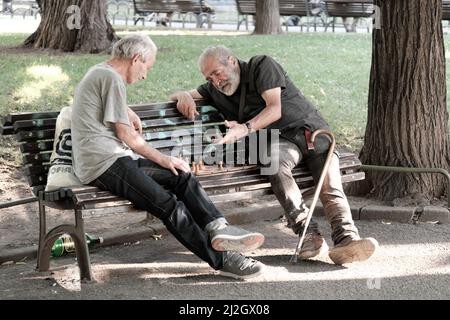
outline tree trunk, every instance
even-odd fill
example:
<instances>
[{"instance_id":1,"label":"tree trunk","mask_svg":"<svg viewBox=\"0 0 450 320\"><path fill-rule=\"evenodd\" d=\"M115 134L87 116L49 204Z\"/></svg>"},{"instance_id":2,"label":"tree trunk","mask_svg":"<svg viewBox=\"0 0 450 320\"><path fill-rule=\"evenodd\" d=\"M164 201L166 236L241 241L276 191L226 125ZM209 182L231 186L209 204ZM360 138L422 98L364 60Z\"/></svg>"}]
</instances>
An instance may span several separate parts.
<instances>
[{"instance_id":1,"label":"tree trunk","mask_svg":"<svg viewBox=\"0 0 450 320\"><path fill-rule=\"evenodd\" d=\"M36 48L46 48L57 49L70 52L74 51L78 51L90 53L98 53L110 49L113 42L118 38L106 17L107 9L105 0L42 0L38 2L41 9L41 22L38 28L30 37L26 39L24 45Z\"/></svg>"},{"instance_id":2,"label":"tree trunk","mask_svg":"<svg viewBox=\"0 0 450 320\"><path fill-rule=\"evenodd\" d=\"M256 14L255 18L256 20L254 34L281 34L282 30L280 25L280 21L279 6L278 0L257 0L256 3Z\"/></svg>"},{"instance_id":3,"label":"tree trunk","mask_svg":"<svg viewBox=\"0 0 450 320\"><path fill-rule=\"evenodd\" d=\"M449 169L448 116L446 101L446 83L445 54L441 21L442 9L442 0L375 0L375 4L380 8L381 18L381 29L373 29L373 47L368 104L368 117L364 145L361 151L360 158L363 164L404 167L433 168ZM445 190L445 179L438 174L411 174L368 171L365 183L368 191L378 198L390 200L408 195L419 194L428 199L441 196Z\"/></svg>"}]
</instances>

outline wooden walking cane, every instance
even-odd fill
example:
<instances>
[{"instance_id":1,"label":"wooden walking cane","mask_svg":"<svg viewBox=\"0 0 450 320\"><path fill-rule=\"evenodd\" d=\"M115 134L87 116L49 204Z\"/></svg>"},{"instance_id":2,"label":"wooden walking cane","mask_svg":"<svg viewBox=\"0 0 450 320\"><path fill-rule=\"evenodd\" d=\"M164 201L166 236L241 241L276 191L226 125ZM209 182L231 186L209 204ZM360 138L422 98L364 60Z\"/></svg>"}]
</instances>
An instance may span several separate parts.
<instances>
[{"instance_id":1,"label":"wooden walking cane","mask_svg":"<svg viewBox=\"0 0 450 320\"><path fill-rule=\"evenodd\" d=\"M305 224L301 235L298 242L293 256L292 256L290 261L293 263L296 263L298 259L298 255L304 240L306 233L308 227L311 219L322 188L323 184L330 162L331 162L335 146L335 140L334 135L329 131L324 129L321 129L314 131L311 137L311 142L313 146L315 139L318 135L324 134L328 136L331 141L331 143L325 163L323 168L321 174L320 178L316 186L316 189L314 194L313 201L309 209Z\"/></svg>"}]
</instances>

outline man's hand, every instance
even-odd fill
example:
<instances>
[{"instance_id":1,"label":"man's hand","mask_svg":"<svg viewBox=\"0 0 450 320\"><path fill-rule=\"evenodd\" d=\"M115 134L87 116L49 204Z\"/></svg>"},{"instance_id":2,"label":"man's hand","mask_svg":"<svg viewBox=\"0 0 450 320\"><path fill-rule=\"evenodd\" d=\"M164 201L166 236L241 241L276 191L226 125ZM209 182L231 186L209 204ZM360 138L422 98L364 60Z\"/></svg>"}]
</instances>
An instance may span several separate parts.
<instances>
[{"instance_id":1,"label":"man's hand","mask_svg":"<svg viewBox=\"0 0 450 320\"><path fill-rule=\"evenodd\" d=\"M177 109L187 118L191 120L195 120L195 117L199 115L198 111L196 109L196 105L193 98L192 97L188 92L180 92L176 95L177 101Z\"/></svg>"},{"instance_id":2,"label":"man's hand","mask_svg":"<svg viewBox=\"0 0 450 320\"><path fill-rule=\"evenodd\" d=\"M133 128L139 132L139 134L142 134L142 123L140 119L135 112L128 108L128 112L129 120Z\"/></svg>"},{"instance_id":3,"label":"man's hand","mask_svg":"<svg viewBox=\"0 0 450 320\"><path fill-rule=\"evenodd\" d=\"M170 170L175 174L173 175L178 175L178 173L176 169L178 169L186 173L191 171L189 166L187 162L180 158L173 157L164 155L162 155L162 157L158 164L161 166Z\"/></svg>"},{"instance_id":4,"label":"man's hand","mask_svg":"<svg viewBox=\"0 0 450 320\"><path fill-rule=\"evenodd\" d=\"M246 125L244 124L240 124L235 121L229 121L225 120L225 126L230 129L227 133L224 138L214 140L212 144L226 144L233 143L240 139L240 138L245 137L248 133L248 129Z\"/></svg>"}]
</instances>

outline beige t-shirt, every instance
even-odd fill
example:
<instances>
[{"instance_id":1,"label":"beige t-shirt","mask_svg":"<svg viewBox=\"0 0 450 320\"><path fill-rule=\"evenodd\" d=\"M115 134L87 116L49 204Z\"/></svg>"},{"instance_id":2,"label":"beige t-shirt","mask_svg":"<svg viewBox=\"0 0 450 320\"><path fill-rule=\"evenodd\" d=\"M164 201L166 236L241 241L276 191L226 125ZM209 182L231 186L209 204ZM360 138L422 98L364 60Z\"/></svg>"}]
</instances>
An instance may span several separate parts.
<instances>
[{"instance_id":1,"label":"beige t-shirt","mask_svg":"<svg viewBox=\"0 0 450 320\"><path fill-rule=\"evenodd\" d=\"M73 104L71 129L72 135L73 165L75 175L79 178L82 183L87 184L93 181L106 171L119 157L130 156L135 160L139 157L125 145L116 135L113 123L121 123L130 125L127 110L126 88L123 79L112 67L105 63L101 63L91 68L78 85L75 92Z\"/></svg>"}]
</instances>

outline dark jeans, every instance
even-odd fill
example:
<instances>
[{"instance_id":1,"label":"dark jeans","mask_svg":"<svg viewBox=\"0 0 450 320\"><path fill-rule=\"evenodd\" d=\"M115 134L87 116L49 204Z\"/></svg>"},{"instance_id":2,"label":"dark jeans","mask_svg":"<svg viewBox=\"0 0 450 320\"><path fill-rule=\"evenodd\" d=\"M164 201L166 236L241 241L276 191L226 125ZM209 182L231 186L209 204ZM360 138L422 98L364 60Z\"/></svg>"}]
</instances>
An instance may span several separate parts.
<instances>
[{"instance_id":1,"label":"dark jeans","mask_svg":"<svg viewBox=\"0 0 450 320\"><path fill-rule=\"evenodd\" d=\"M207 224L223 216L216 208L192 173L180 173L176 177L171 171L161 167L150 160L144 159L134 160L129 157L122 157L117 160L108 170L90 184L127 199L133 203L136 208L147 211L161 219L167 228L183 245L216 270L221 269L223 265L223 253L215 251L211 246L209 236L204 229Z\"/></svg>"},{"instance_id":2,"label":"dark jeans","mask_svg":"<svg viewBox=\"0 0 450 320\"><path fill-rule=\"evenodd\" d=\"M292 169L303 160L311 171L314 181L317 184L321 174L327 155L330 145L329 140L323 136L318 136L315 143L315 151L308 151L305 135L305 130L302 128L290 130L281 134L278 143L272 143L270 146L271 161L278 161L279 169L277 173L268 177L271 183L274 192L287 215L293 212L302 214L306 218L305 210L306 206L299 188L292 175ZM319 197L324 207L325 215L331 226L333 243L337 244L346 237L359 238L358 232L353 220L349 204L343 190L339 167L339 159L337 155L334 155L325 178ZM312 219L308 228L308 232L318 232L318 223Z\"/></svg>"}]
</instances>

